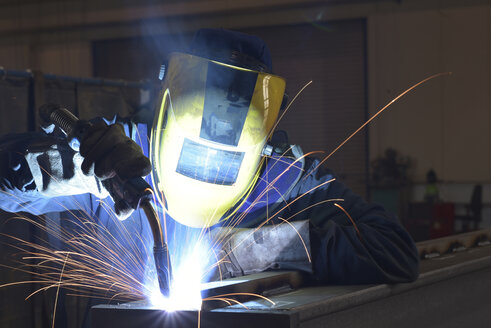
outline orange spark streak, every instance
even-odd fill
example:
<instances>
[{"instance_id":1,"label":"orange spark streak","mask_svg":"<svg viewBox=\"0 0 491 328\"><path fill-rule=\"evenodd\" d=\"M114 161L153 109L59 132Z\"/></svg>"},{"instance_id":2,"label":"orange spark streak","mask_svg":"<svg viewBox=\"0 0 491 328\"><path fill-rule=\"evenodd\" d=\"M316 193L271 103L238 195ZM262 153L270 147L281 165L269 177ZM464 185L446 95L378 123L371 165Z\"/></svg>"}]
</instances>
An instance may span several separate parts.
<instances>
[{"instance_id":1,"label":"orange spark streak","mask_svg":"<svg viewBox=\"0 0 491 328\"><path fill-rule=\"evenodd\" d=\"M60 273L60 276L58 286L57 288L55 300L53 313L52 328L54 328L55 324L56 312L57 305L59 294L59 290L60 288L63 275L63 272L65 268L66 261L68 260L69 254L70 253L67 253L66 258L64 264Z\"/></svg>"},{"instance_id":2,"label":"orange spark streak","mask_svg":"<svg viewBox=\"0 0 491 328\"><path fill-rule=\"evenodd\" d=\"M363 124L348 137L320 162L316 168L321 165L335 153L354 136L371 122L383 112L391 105L405 95L414 89L430 80L440 76L446 75L450 75L452 72L441 72L443 73L438 73L430 76L413 85L397 96L388 103L381 109Z\"/></svg>"},{"instance_id":3,"label":"orange spark streak","mask_svg":"<svg viewBox=\"0 0 491 328\"><path fill-rule=\"evenodd\" d=\"M262 295L253 293L242 292L239 292L235 293L231 293L223 294L215 296L208 298L203 299L205 300L209 300L217 297L232 296L251 296L260 298L272 304L272 305L276 305L276 303L270 299Z\"/></svg>"},{"instance_id":4,"label":"orange spark streak","mask_svg":"<svg viewBox=\"0 0 491 328\"><path fill-rule=\"evenodd\" d=\"M305 242L301 236L299 232L291 223L284 219L280 217L277 218L281 220L290 226L296 233L299 237L300 241L301 241L306 253L309 262L312 262L311 259L310 253L307 246L306 246Z\"/></svg>"},{"instance_id":5,"label":"orange spark streak","mask_svg":"<svg viewBox=\"0 0 491 328\"><path fill-rule=\"evenodd\" d=\"M334 207L335 206L341 209L347 217L348 217L356 231L358 236L361 241L362 239L361 234L355 222L349 214L343 207L336 203L334 203Z\"/></svg>"}]
</instances>

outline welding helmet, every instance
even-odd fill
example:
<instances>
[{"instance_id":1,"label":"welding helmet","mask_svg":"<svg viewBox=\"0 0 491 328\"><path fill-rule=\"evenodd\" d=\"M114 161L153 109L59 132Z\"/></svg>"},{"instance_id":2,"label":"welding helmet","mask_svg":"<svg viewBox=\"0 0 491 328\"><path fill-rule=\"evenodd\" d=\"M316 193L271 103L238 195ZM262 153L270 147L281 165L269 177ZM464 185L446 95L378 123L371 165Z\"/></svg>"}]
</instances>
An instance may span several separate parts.
<instances>
[{"instance_id":1,"label":"welding helmet","mask_svg":"<svg viewBox=\"0 0 491 328\"><path fill-rule=\"evenodd\" d=\"M275 124L284 95L285 85L284 79L268 72L268 60L261 61L262 56L270 57L265 48L255 47L261 54L255 57L243 52L252 46L246 42L251 36L224 30L201 30L194 42L194 50L189 53L173 53L169 56L162 85L161 97L153 124L150 155L153 167L152 177L157 196L172 218L184 225L201 228L211 226L233 214L233 210L250 192L258 178L264 148ZM261 39L252 37L253 44Z\"/></svg>"}]
</instances>

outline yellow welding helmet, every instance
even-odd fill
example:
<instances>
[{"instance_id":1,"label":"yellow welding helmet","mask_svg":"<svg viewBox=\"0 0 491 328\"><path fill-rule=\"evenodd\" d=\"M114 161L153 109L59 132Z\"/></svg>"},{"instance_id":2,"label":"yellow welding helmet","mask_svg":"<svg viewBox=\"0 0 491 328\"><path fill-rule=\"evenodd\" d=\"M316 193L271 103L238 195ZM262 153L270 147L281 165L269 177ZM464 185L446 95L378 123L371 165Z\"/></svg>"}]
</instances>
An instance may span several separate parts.
<instances>
[{"instance_id":1,"label":"yellow welding helmet","mask_svg":"<svg viewBox=\"0 0 491 328\"><path fill-rule=\"evenodd\" d=\"M169 57L162 89L160 105L156 112L151 137L151 149L150 154L153 166L152 179L160 201L172 218L185 225L195 227L207 227L215 224L226 217L230 210L248 194L258 177L263 150L277 118L284 95L285 85L284 79L278 76L185 53L173 53Z\"/></svg>"}]
</instances>

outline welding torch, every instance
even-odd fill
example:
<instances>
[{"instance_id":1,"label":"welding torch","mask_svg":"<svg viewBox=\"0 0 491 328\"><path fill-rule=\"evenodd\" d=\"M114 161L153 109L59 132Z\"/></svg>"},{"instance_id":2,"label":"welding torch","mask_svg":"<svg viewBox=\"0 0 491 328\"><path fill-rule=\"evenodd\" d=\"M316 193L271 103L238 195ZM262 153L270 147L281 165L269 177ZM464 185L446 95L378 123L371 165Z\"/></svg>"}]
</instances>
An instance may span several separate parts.
<instances>
[{"instance_id":1,"label":"welding torch","mask_svg":"<svg viewBox=\"0 0 491 328\"><path fill-rule=\"evenodd\" d=\"M143 209L149 223L154 241L154 245L153 252L159 286L161 293L165 296L169 296L170 288L170 282L172 278L172 269L168 249L163 237L161 225L155 210L151 203L153 192L149 184L141 177L137 177L129 179L123 179L117 175L104 181L105 185L109 188L117 199L124 202L130 207L135 210L139 208ZM52 104L45 104L40 107L39 114L46 124L53 124L59 128L66 134L68 143L76 151L88 130L92 125L90 122L79 119L68 110L58 105Z\"/></svg>"}]
</instances>

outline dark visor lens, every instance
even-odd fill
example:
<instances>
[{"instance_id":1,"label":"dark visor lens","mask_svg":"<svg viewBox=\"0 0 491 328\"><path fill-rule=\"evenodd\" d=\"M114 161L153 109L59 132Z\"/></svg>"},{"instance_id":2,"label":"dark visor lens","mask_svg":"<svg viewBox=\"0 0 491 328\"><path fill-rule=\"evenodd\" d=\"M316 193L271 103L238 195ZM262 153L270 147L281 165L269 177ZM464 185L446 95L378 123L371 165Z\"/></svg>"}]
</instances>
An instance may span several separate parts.
<instances>
[{"instance_id":1,"label":"dark visor lens","mask_svg":"<svg viewBox=\"0 0 491 328\"><path fill-rule=\"evenodd\" d=\"M243 152L227 151L210 147L185 139L183 145L177 167L176 172L191 178L205 182L223 185L230 185L234 184L237 178L244 154Z\"/></svg>"},{"instance_id":2,"label":"dark visor lens","mask_svg":"<svg viewBox=\"0 0 491 328\"><path fill-rule=\"evenodd\" d=\"M208 67L203 114L200 137L204 139L223 144L237 146L240 138L241 134L248 112L258 76L256 72L245 71L235 69L214 63L210 63Z\"/></svg>"}]
</instances>

